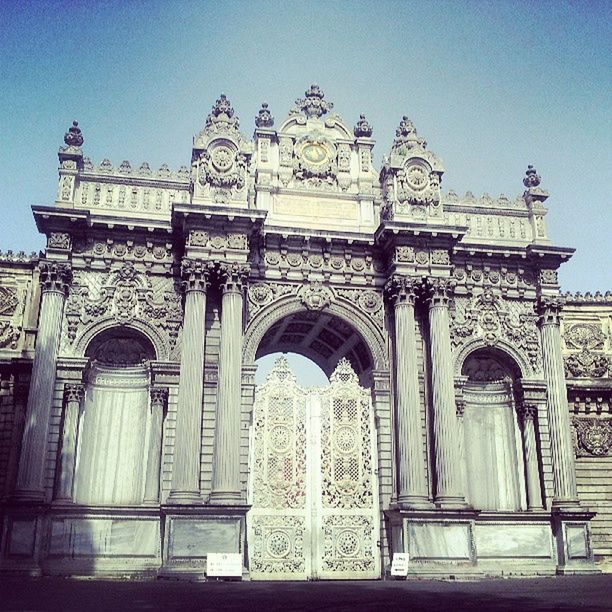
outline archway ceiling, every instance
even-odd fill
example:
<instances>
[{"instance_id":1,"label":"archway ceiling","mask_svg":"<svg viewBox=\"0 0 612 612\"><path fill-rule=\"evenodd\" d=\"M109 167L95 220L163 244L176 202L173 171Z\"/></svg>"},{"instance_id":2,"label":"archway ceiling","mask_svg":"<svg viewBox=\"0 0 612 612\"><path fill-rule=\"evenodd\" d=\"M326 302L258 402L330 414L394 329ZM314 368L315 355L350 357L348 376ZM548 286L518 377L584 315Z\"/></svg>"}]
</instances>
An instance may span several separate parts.
<instances>
[{"instance_id":1,"label":"archway ceiling","mask_svg":"<svg viewBox=\"0 0 612 612\"><path fill-rule=\"evenodd\" d=\"M257 352L257 358L276 352L293 352L301 354L313 360L329 377L342 357L346 357L351 363L357 374L361 377L372 369L372 361L368 350L360 335L354 330L352 326L335 315L313 311L301 311L287 316L270 327L261 340Z\"/></svg>"}]
</instances>

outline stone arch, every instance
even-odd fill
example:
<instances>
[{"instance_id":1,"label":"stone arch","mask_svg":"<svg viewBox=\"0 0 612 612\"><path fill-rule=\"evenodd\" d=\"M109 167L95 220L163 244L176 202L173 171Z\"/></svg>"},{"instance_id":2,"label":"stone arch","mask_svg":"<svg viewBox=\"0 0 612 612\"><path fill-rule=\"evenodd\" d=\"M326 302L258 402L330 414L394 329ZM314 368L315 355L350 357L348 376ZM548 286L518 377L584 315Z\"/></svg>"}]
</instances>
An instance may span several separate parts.
<instances>
[{"instance_id":1,"label":"stone arch","mask_svg":"<svg viewBox=\"0 0 612 612\"><path fill-rule=\"evenodd\" d=\"M511 366L517 369L519 377L523 379L533 378L533 369L526 357L519 352L513 345L503 340L499 340L493 345L488 344L481 338L475 338L465 343L455 355L454 362L454 372L455 376L460 376L465 363L470 356L477 351L482 350L489 350L494 353L509 361Z\"/></svg>"},{"instance_id":2,"label":"stone arch","mask_svg":"<svg viewBox=\"0 0 612 612\"><path fill-rule=\"evenodd\" d=\"M356 308L343 303L338 300L334 300L325 308L318 311L322 314L329 314L334 315L353 328L363 341L370 355L373 370L388 370L388 362L385 342L382 334L371 320ZM265 307L251 319L246 329L243 353L243 360L246 365L254 363L258 348L265 334L274 324L288 316L308 310L298 296L288 296L273 302Z\"/></svg>"},{"instance_id":3,"label":"stone arch","mask_svg":"<svg viewBox=\"0 0 612 612\"><path fill-rule=\"evenodd\" d=\"M126 324L119 325L114 318L107 318L99 321L88 327L81 335L75 344L75 355L79 357L85 357L86 350L94 338L105 332L109 332L116 329L122 329L132 330L141 334L151 343L155 353L155 359L164 361L169 359L169 350L164 339L155 328L143 321L139 320L134 320Z\"/></svg>"}]
</instances>

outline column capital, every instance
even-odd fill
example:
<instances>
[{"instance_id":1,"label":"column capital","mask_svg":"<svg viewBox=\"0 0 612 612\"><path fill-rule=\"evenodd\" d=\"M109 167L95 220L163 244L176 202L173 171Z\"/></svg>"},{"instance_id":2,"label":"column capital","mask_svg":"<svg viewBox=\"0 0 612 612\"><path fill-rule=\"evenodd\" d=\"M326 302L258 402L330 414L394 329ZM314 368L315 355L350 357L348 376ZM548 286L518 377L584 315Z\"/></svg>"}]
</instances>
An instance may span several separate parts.
<instances>
[{"instance_id":1,"label":"column capital","mask_svg":"<svg viewBox=\"0 0 612 612\"><path fill-rule=\"evenodd\" d=\"M75 402L80 403L84 397L84 393L85 389L83 384L77 383L68 383L64 385L64 400L66 403L71 402Z\"/></svg>"},{"instance_id":2,"label":"column capital","mask_svg":"<svg viewBox=\"0 0 612 612\"><path fill-rule=\"evenodd\" d=\"M417 296L421 286L421 280L417 278L395 274L385 283L385 293L390 302L395 306L406 303L407 304L414 305Z\"/></svg>"},{"instance_id":3,"label":"column capital","mask_svg":"<svg viewBox=\"0 0 612 612\"><path fill-rule=\"evenodd\" d=\"M212 262L188 258L183 258L181 265L181 274L183 290L186 292L197 291L205 293L210 285L210 276L213 266Z\"/></svg>"},{"instance_id":4,"label":"column capital","mask_svg":"<svg viewBox=\"0 0 612 612\"><path fill-rule=\"evenodd\" d=\"M560 296L541 296L538 303L537 308L539 316L540 325L550 324L555 325L559 325L560 321L560 314L565 302L565 300Z\"/></svg>"},{"instance_id":5,"label":"column capital","mask_svg":"<svg viewBox=\"0 0 612 612\"><path fill-rule=\"evenodd\" d=\"M437 306L448 306L449 302L452 297L456 284L456 282L450 279L441 277L427 277L424 281L424 287L426 298L430 308Z\"/></svg>"},{"instance_id":6,"label":"column capital","mask_svg":"<svg viewBox=\"0 0 612 612\"><path fill-rule=\"evenodd\" d=\"M250 266L247 264L223 262L223 263L218 264L218 272L221 284L222 293L241 293L246 283L250 270Z\"/></svg>"},{"instance_id":7,"label":"column capital","mask_svg":"<svg viewBox=\"0 0 612 612\"><path fill-rule=\"evenodd\" d=\"M538 408L537 404L533 403L523 402L517 406L517 411L522 421L524 422L528 420L534 421L534 423L537 418Z\"/></svg>"},{"instance_id":8,"label":"column capital","mask_svg":"<svg viewBox=\"0 0 612 612\"><path fill-rule=\"evenodd\" d=\"M167 404L168 394L169 392L167 387L151 387L150 391L151 403L152 408L165 410Z\"/></svg>"},{"instance_id":9,"label":"column capital","mask_svg":"<svg viewBox=\"0 0 612 612\"><path fill-rule=\"evenodd\" d=\"M72 272L70 264L63 262L58 262L47 260L42 260L39 264L40 278L40 282L43 293L48 292L58 292L66 295L70 284L72 280Z\"/></svg>"}]
</instances>

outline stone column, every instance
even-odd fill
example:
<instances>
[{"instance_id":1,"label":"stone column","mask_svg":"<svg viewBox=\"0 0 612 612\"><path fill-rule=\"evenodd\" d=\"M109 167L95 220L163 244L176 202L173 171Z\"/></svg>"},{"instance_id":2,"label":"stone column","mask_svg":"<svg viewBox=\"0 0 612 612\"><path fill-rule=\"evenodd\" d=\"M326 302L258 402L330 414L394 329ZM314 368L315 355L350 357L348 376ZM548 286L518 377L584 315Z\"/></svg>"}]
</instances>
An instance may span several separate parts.
<instances>
[{"instance_id":1,"label":"stone column","mask_svg":"<svg viewBox=\"0 0 612 612\"><path fill-rule=\"evenodd\" d=\"M535 421L537 418L537 405L522 403L519 409L519 414L521 418L526 478L527 502L529 510L539 510L543 508L540 481L537 449L535 429Z\"/></svg>"},{"instance_id":2,"label":"stone column","mask_svg":"<svg viewBox=\"0 0 612 612\"><path fill-rule=\"evenodd\" d=\"M465 499L461 484L461 471L459 461L459 445L455 398L452 356L449 323L449 301L454 286L449 280L441 278L428 278L427 285L429 311L430 345L431 355L433 414L436 472L436 502L443 507L456 507L465 505Z\"/></svg>"},{"instance_id":3,"label":"stone column","mask_svg":"<svg viewBox=\"0 0 612 612\"><path fill-rule=\"evenodd\" d=\"M402 276L394 276L388 283L386 289L393 305L395 324L395 396L398 448L398 505L403 508L418 508L429 507L428 492L424 461L421 410L417 364L417 349L414 308L417 285L416 279Z\"/></svg>"},{"instance_id":4,"label":"stone column","mask_svg":"<svg viewBox=\"0 0 612 612\"><path fill-rule=\"evenodd\" d=\"M162 449L163 419L167 404L168 392L168 388L153 387L151 390L151 398L150 407L151 411L150 432L150 443L148 451L147 470L146 474L144 500L145 504L159 504L159 486Z\"/></svg>"},{"instance_id":5,"label":"stone column","mask_svg":"<svg viewBox=\"0 0 612 612\"><path fill-rule=\"evenodd\" d=\"M572 441L564 368L562 356L559 318L562 302L560 298L546 298L540 300L540 326L542 345L543 367L547 385L548 397L547 405L551 444L554 489L553 506L562 507L574 507L578 505L574 451Z\"/></svg>"},{"instance_id":6,"label":"stone column","mask_svg":"<svg viewBox=\"0 0 612 612\"><path fill-rule=\"evenodd\" d=\"M69 502L73 501L73 489L78 431L81 407L84 394L84 386L80 384L66 384L64 388L64 418L62 443L60 455L60 470L55 500L58 501Z\"/></svg>"},{"instance_id":7,"label":"stone column","mask_svg":"<svg viewBox=\"0 0 612 612\"><path fill-rule=\"evenodd\" d=\"M182 273L185 296L185 306L182 339L180 371L172 479L172 485L168 500L168 504L186 504L201 503L200 486L200 462L204 361L206 294L209 284L210 263L185 258L182 263Z\"/></svg>"},{"instance_id":8,"label":"stone column","mask_svg":"<svg viewBox=\"0 0 612 612\"><path fill-rule=\"evenodd\" d=\"M218 377L217 402L215 437L215 446L212 491L210 497L210 502L222 505L239 504L242 500L239 469L240 447L242 348L243 289L249 270L248 266L236 264L224 264L219 267L222 278L221 340Z\"/></svg>"},{"instance_id":9,"label":"stone column","mask_svg":"<svg viewBox=\"0 0 612 612\"><path fill-rule=\"evenodd\" d=\"M71 279L71 270L69 264L43 260L40 265L40 281L42 291L38 327L24 430L15 496L16 498L31 501L45 501L44 469L45 465L49 423L56 377L56 358L59 344L63 311L68 285Z\"/></svg>"}]
</instances>

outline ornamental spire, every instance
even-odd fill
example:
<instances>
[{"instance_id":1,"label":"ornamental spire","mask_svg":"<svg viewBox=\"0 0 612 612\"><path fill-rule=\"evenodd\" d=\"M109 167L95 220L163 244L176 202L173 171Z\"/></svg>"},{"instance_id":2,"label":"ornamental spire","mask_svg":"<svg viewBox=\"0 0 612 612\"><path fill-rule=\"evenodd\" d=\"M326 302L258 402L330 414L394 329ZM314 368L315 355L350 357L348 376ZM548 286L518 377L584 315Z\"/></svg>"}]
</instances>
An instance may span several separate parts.
<instances>
[{"instance_id":1,"label":"ornamental spire","mask_svg":"<svg viewBox=\"0 0 612 612\"><path fill-rule=\"evenodd\" d=\"M363 137L370 138L372 135L373 129L367 120L364 114L361 114L359 120L354 128L354 135L358 138Z\"/></svg>"},{"instance_id":2,"label":"ornamental spire","mask_svg":"<svg viewBox=\"0 0 612 612\"><path fill-rule=\"evenodd\" d=\"M239 122L238 118L234 116L234 110L228 98L223 92L212 107L211 111L206 120L205 129L233 129L237 130L239 126Z\"/></svg>"},{"instance_id":3,"label":"ornamental spire","mask_svg":"<svg viewBox=\"0 0 612 612\"><path fill-rule=\"evenodd\" d=\"M527 169L525 173L526 175L523 181L524 186L529 189L530 188L537 187L540 185L541 179L533 165L528 165Z\"/></svg>"},{"instance_id":4,"label":"ornamental spire","mask_svg":"<svg viewBox=\"0 0 612 612\"><path fill-rule=\"evenodd\" d=\"M64 136L64 143L69 147L79 148L83 145L84 139L81 130L78 126L77 120L73 121L71 126Z\"/></svg>"},{"instance_id":5,"label":"ornamental spire","mask_svg":"<svg viewBox=\"0 0 612 612\"><path fill-rule=\"evenodd\" d=\"M263 101L257 116L255 118L255 123L257 128L269 128L273 127L274 123L274 118L269 109L268 108L268 103Z\"/></svg>"},{"instance_id":6,"label":"ornamental spire","mask_svg":"<svg viewBox=\"0 0 612 612\"><path fill-rule=\"evenodd\" d=\"M396 152L403 153L415 147L425 150L427 146L427 142L423 138L418 136L416 128L410 119L404 115L396 131L396 137L394 141L392 149Z\"/></svg>"},{"instance_id":7,"label":"ornamental spire","mask_svg":"<svg viewBox=\"0 0 612 612\"><path fill-rule=\"evenodd\" d=\"M294 112L304 112L307 117L315 117L319 118L333 109L333 103L324 100L324 93L317 84L312 84L309 90L305 91L305 97L296 100L295 105Z\"/></svg>"}]
</instances>

